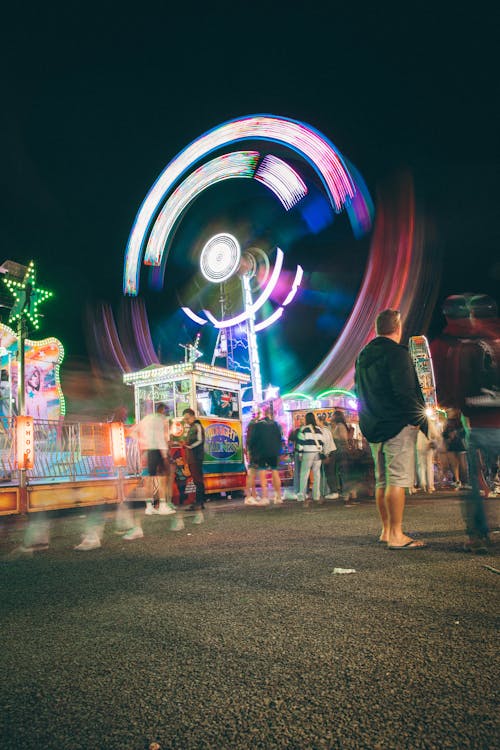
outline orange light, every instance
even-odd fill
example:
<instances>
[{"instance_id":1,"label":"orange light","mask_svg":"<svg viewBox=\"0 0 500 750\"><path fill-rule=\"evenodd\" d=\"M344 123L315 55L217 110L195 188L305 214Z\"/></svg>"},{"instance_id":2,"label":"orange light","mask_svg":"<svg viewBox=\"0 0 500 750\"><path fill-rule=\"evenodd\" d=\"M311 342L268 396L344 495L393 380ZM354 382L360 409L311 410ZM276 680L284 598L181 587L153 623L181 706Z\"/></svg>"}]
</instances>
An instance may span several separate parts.
<instances>
[{"instance_id":1,"label":"orange light","mask_svg":"<svg viewBox=\"0 0 500 750\"><path fill-rule=\"evenodd\" d=\"M18 469L34 469L34 422L33 417L27 416L16 416L16 432L17 454L17 465Z\"/></svg>"},{"instance_id":2,"label":"orange light","mask_svg":"<svg viewBox=\"0 0 500 750\"><path fill-rule=\"evenodd\" d=\"M112 453L113 462L116 467L126 467L127 465L126 445L124 424L121 422L114 422L110 424L110 428Z\"/></svg>"}]
</instances>

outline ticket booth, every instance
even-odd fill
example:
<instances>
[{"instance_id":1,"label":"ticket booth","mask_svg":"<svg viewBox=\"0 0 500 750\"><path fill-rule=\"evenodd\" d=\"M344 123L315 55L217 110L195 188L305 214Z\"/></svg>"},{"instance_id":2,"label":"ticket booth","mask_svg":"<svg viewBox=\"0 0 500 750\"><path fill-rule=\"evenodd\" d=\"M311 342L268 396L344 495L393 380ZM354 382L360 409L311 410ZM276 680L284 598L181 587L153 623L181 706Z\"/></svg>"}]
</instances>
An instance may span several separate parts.
<instances>
[{"instance_id":1,"label":"ticket booth","mask_svg":"<svg viewBox=\"0 0 500 750\"><path fill-rule=\"evenodd\" d=\"M124 375L124 382L134 388L135 414L136 422L155 410L157 404L162 403L169 407L171 420L172 450L177 450L182 447L185 429L182 417L184 409L192 408L205 429L205 448L204 465L205 487L207 493L227 492L244 489L246 482L246 470L244 465L241 390L249 381L249 376L233 371L200 362L185 362L169 366L152 365L142 370Z\"/></svg>"}]
</instances>

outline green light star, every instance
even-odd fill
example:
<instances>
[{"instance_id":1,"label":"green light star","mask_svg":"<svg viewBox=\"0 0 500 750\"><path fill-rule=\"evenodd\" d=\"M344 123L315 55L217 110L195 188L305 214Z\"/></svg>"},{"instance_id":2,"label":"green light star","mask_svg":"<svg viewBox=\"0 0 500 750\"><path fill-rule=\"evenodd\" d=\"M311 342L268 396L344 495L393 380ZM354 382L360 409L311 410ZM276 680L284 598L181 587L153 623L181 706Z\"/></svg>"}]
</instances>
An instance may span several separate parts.
<instances>
[{"instance_id":1,"label":"green light star","mask_svg":"<svg viewBox=\"0 0 500 750\"><path fill-rule=\"evenodd\" d=\"M39 313L38 308L40 303L53 296L53 292L35 286L35 280L36 274L34 261L30 261L24 278L21 282L10 279L4 279L4 282L9 290L13 295L15 299L13 306L9 315L9 322L14 322L23 316L29 320L35 329L39 329Z\"/></svg>"}]
</instances>

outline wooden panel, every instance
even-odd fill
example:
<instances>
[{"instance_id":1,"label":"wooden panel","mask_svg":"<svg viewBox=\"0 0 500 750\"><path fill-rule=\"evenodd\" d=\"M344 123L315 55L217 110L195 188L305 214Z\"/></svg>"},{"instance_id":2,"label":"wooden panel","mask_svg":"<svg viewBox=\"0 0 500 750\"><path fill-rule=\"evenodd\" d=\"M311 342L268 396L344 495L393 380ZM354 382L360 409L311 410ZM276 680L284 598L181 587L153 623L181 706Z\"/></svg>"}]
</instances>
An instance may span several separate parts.
<instances>
[{"instance_id":1,"label":"wooden panel","mask_svg":"<svg viewBox=\"0 0 500 750\"><path fill-rule=\"evenodd\" d=\"M60 508L68 508L89 505L97 505L103 503L112 503L118 501L118 482L115 480L106 482L98 482L57 484L37 486L31 486L28 490L28 508L29 512L40 510L52 510Z\"/></svg>"},{"instance_id":2,"label":"wooden panel","mask_svg":"<svg viewBox=\"0 0 500 750\"><path fill-rule=\"evenodd\" d=\"M10 488L0 487L0 515L14 514L19 512L19 490L16 488Z\"/></svg>"}]
</instances>

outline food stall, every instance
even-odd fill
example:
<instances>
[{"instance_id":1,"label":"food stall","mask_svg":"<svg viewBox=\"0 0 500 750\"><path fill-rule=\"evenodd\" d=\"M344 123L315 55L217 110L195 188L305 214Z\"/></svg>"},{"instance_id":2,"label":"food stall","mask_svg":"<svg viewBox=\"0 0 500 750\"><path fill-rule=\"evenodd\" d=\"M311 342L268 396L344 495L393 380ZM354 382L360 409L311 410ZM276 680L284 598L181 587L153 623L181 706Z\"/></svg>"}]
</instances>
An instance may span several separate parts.
<instances>
[{"instance_id":1,"label":"food stall","mask_svg":"<svg viewBox=\"0 0 500 750\"><path fill-rule=\"evenodd\" d=\"M223 493L244 489L246 482L246 471L244 462L241 393L242 386L250 382L248 375L200 362L184 362L170 366L152 365L140 371L124 374L124 382L134 388L135 415L136 422L155 410L157 404L162 403L169 407L171 420L172 451L174 455L181 449L185 432L182 416L185 408L192 408L205 429L205 448L204 465L205 487L207 493Z\"/></svg>"}]
</instances>

